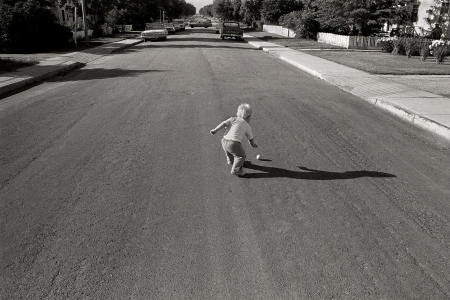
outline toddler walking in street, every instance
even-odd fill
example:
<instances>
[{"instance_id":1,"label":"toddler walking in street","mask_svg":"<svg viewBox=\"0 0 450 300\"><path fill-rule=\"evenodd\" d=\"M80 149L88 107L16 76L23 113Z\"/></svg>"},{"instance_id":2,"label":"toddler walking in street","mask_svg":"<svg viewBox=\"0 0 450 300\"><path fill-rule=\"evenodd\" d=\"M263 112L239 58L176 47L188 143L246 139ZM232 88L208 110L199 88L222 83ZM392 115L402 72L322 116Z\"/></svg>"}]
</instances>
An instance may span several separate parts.
<instances>
[{"instance_id":1,"label":"toddler walking in street","mask_svg":"<svg viewBox=\"0 0 450 300\"><path fill-rule=\"evenodd\" d=\"M227 164L232 165L231 174L239 176L244 175L243 168L246 156L244 148L242 144L246 138L252 147L256 148L258 146L254 141L252 130L249 124L252 113L252 110L250 104L239 104L236 116L228 119L222 122L215 128L209 132L213 135L222 128L225 128L226 130L221 142L227 158Z\"/></svg>"}]
</instances>

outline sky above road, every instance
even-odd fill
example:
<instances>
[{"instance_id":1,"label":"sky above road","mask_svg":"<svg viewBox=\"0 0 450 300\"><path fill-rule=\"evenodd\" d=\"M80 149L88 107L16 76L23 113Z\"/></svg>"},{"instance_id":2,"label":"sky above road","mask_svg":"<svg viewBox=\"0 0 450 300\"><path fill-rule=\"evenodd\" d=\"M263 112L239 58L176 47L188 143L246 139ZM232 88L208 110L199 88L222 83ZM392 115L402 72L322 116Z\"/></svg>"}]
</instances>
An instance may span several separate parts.
<instances>
[{"instance_id":1,"label":"sky above road","mask_svg":"<svg viewBox=\"0 0 450 300\"><path fill-rule=\"evenodd\" d=\"M196 8L198 13L201 8L207 5L212 4L213 0L186 0L187 3L189 3L193 4Z\"/></svg>"}]
</instances>

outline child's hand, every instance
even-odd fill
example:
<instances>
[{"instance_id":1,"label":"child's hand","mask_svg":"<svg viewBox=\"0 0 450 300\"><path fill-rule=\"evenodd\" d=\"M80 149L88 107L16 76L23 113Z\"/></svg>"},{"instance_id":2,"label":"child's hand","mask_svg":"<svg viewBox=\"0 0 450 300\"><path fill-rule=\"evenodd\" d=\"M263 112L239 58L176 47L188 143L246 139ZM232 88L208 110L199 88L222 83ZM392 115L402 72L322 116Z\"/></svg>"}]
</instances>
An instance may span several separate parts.
<instances>
[{"instance_id":1,"label":"child's hand","mask_svg":"<svg viewBox=\"0 0 450 300\"><path fill-rule=\"evenodd\" d=\"M213 135L217 132L213 129L211 131L210 129L210 134Z\"/></svg>"},{"instance_id":2,"label":"child's hand","mask_svg":"<svg viewBox=\"0 0 450 300\"><path fill-rule=\"evenodd\" d=\"M257 148L259 146L255 143L251 143L251 145L253 148Z\"/></svg>"}]
</instances>

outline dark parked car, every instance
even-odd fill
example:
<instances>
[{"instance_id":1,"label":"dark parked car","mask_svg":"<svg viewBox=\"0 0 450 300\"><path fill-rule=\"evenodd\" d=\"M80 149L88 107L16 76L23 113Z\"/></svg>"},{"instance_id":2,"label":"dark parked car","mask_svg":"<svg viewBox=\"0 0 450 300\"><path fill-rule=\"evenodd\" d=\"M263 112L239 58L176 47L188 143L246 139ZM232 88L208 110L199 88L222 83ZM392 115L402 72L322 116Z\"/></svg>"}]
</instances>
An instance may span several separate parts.
<instances>
[{"instance_id":1,"label":"dark parked car","mask_svg":"<svg viewBox=\"0 0 450 300\"><path fill-rule=\"evenodd\" d=\"M243 40L243 30L238 22L229 21L225 21L220 24L220 26L219 30L221 39L223 39L226 37L235 38L239 40Z\"/></svg>"}]
</instances>

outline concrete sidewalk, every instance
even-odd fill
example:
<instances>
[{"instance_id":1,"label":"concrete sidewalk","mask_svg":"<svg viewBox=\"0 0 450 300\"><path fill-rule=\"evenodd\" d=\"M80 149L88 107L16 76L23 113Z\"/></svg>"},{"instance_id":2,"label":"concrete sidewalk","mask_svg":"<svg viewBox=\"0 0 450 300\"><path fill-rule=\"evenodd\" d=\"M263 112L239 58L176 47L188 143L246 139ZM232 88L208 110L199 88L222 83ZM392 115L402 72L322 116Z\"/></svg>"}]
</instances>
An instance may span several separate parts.
<instances>
[{"instance_id":1,"label":"concrete sidewalk","mask_svg":"<svg viewBox=\"0 0 450 300\"><path fill-rule=\"evenodd\" d=\"M88 63L119 50L135 45L143 41L140 39L132 38L122 40L77 52L66 53L59 56L49 58L42 60L37 64L29 67L21 68L14 72L6 73L0 75L0 99L15 92L22 90L27 87L58 75L83 66Z\"/></svg>"},{"instance_id":2,"label":"concrete sidewalk","mask_svg":"<svg viewBox=\"0 0 450 300\"><path fill-rule=\"evenodd\" d=\"M418 89L372 74L345 66L314 56L273 43L263 41L251 35L247 34L243 36L249 44L270 54L310 74L326 81L344 90L423 128L427 129L450 140L450 99L442 96Z\"/></svg>"}]
</instances>

